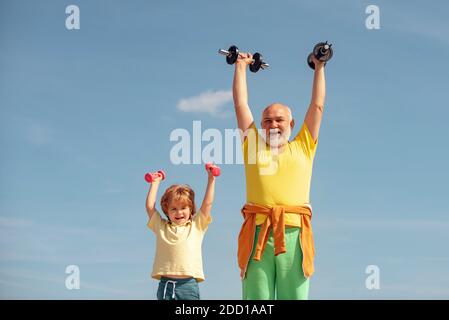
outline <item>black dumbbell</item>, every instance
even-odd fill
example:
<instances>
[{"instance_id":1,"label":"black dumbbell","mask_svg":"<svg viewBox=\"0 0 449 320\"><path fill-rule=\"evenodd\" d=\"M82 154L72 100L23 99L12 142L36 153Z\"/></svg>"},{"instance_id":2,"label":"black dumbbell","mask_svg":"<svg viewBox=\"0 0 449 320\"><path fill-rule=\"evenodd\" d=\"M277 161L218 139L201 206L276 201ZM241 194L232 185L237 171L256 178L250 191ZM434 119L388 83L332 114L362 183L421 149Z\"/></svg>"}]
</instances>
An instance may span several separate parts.
<instances>
[{"instance_id":1,"label":"black dumbbell","mask_svg":"<svg viewBox=\"0 0 449 320\"><path fill-rule=\"evenodd\" d=\"M219 49L218 53L226 56L226 62L231 65L235 63L237 60L239 53L239 52L238 48L234 45L227 50ZM261 69L265 69L269 67L269 66L270 65L263 61L263 57L260 53L256 52L253 56L253 58L254 62L250 64L250 71L255 72L259 71Z\"/></svg>"},{"instance_id":2,"label":"black dumbbell","mask_svg":"<svg viewBox=\"0 0 449 320\"><path fill-rule=\"evenodd\" d=\"M315 45L315 46L312 52L308 55L307 62L310 67L310 68L315 69L315 65L312 59L313 55L317 60L324 62L324 65L332 58L333 54L332 44L330 44L326 41L327 42L321 42Z\"/></svg>"}]
</instances>

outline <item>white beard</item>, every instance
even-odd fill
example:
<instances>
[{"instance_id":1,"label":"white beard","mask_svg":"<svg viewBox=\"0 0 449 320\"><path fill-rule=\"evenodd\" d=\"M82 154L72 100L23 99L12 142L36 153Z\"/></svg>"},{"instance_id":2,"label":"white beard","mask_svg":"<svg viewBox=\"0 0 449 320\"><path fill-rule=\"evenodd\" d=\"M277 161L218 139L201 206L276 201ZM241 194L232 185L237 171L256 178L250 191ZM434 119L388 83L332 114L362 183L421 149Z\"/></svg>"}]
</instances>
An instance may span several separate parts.
<instances>
[{"instance_id":1,"label":"white beard","mask_svg":"<svg viewBox=\"0 0 449 320\"><path fill-rule=\"evenodd\" d=\"M266 135L262 135L263 140L272 148L277 148L285 144L289 141L291 134L291 128L289 127L281 134L277 134L278 130L276 129L270 129L270 131L266 130ZM270 136L267 142L266 136Z\"/></svg>"}]
</instances>

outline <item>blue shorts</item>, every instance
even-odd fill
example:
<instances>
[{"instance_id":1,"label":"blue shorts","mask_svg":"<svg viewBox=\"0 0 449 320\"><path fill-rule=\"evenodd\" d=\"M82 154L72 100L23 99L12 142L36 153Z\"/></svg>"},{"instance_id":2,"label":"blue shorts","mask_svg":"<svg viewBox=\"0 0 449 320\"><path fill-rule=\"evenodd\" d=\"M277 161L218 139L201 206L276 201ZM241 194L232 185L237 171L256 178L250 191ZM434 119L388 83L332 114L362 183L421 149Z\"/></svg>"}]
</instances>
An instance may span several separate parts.
<instances>
[{"instance_id":1,"label":"blue shorts","mask_svg":"<svg viewBox=\"0 0 449 320\"><path fill-rule=\"evenodd\" d=\"M157 300L200 300L199 288L197 280L194 278L179 279L166 277L161 277L158 288L157 295Z\"/></svg>"}]
</instances>

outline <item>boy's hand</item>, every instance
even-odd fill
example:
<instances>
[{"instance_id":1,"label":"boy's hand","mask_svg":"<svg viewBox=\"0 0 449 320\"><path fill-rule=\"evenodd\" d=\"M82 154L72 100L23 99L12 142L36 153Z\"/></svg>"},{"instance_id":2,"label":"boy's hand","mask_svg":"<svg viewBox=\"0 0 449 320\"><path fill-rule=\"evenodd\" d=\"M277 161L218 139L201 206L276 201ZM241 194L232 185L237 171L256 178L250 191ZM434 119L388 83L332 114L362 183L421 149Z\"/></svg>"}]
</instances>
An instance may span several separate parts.
<instances>
[{"instance_id":1,"label":"boy's hand","mask_svg":"<svg viewBox=\"0 0 449 320\"><path fill-rule=\"evenodd\" d=\"M240 52L237 59L236 64L236 66L238 66L242 65L247 66L253 63L254 62L253 57L251 53L246 53Z\"/></svg>"},{"instance_id":2,"label":"boy's hand","mask_svg":"<svg viewBox=\"0 0 449 320\"><path fill-rule=\"evenodd\" d=\"M215 177L212 173L212 170L207 170L208 178L209 181L211 181L215 179Z\"/></svg>"},{"instance_id":3,"label":"boy's hand","mask_svg":"<svg viewBox=\"0 0 449 320\"><path fill-rule=\"evenodd\" d=\"M158 184L163 180L162 176L158 175L159 176L155 177L151 183L154 184Z\"/></svg>"}]
</instances>

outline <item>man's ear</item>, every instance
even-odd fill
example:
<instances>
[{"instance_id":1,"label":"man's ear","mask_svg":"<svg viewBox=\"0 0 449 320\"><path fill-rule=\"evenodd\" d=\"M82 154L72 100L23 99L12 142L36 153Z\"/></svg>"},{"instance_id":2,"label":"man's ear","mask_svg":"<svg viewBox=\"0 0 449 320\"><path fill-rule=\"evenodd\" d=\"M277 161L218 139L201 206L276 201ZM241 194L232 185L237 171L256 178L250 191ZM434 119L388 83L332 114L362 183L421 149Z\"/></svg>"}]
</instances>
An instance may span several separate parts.
<instances>
[{"instance_id":1,"label":"man's ear","mask_svg":"<svg viewBox=\"0 0 449 320\"><path fill-rule=\"evenodd\" d=\"M291 130L292 128L293 130L293 128L295 124L295 120L293 118L290 123Z\"/></svg>"}]
</instances>

